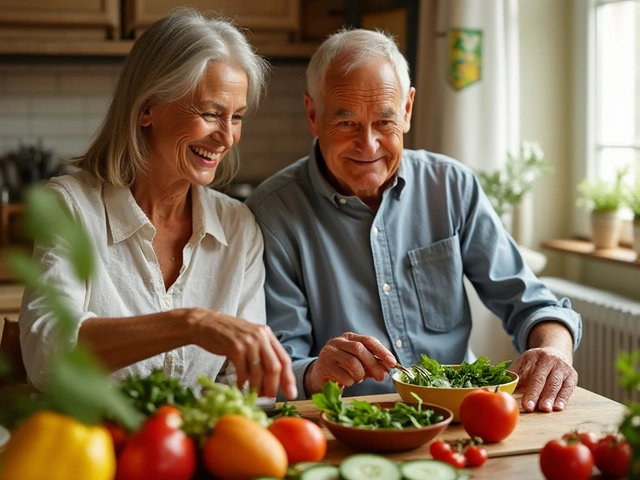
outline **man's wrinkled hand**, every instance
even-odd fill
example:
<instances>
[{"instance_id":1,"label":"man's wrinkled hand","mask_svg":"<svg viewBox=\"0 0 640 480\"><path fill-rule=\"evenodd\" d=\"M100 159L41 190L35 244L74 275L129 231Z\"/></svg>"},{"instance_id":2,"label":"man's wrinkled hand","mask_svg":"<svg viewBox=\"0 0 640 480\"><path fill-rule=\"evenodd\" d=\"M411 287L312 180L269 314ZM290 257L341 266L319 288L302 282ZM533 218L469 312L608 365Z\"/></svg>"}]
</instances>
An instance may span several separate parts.
<instances>
[{"instance_id":1,"label":"man's wrinkled hand","mask_svg":"<svg viewBox=\"0 0 640 480\"><path fill-rule=\"evenodd\" d=\"M549 347L544 348L533 348L524 352L513 369L521 377L517 388L525 390L522 399L522 406L525 411L532 412L537 408L541 411L547 412L564 410L578 382L578 374L560 350Z\"/></svg>"}]
</instances>

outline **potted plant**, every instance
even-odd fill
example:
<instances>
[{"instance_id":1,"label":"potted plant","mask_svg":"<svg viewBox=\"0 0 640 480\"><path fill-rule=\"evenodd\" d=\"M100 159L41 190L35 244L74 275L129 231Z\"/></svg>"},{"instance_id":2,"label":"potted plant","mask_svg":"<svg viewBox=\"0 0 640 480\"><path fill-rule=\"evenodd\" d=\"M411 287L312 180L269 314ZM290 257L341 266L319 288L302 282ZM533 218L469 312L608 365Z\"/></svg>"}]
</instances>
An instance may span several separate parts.
<instances>
[{"instance_id":1,"label":"potted plant","mask_svg":"<svg viewBox=\"0 0 640 480\"><path fill-rule=\"evenodd\" d=\"M637 253L640 259L640 183L636 183L635 187L630 190L629 194L628 203L634 214L633 226L634 238L634 249Z\"/></svg>"},{"instance_id":2,"label":"potted plant","mask_svg":"<svg viewBox=\"0 0 640 480\"><path fill-rule=\"evenodd\" d=\"M525 141L521 144L519 157L508 153L504 169L489 173L480 171L476 173L483 189L494 209L501 219L506 228L510 231L511 215L522 199L533 187L533 183L542 175L552 173L553 169L546 159L544 153L537 143Z\"/></svg>"},{"instance_id":3,"label":"potted plant","mask_svg":"<svg viewBox=\"0 0 640 480\"><path fill-rule=\"evenodd\" d=\"M616 171L616 178L612 183L599 179L593 182L584 179L577 187L582 196L576 201L579 206L587 206L591 208L592 240L596 248L613 248L618 245L622 226L619 211L627 204L627 196L623 180L626 175L628 169L624 168Z\"/></svg>"}]
</instances>

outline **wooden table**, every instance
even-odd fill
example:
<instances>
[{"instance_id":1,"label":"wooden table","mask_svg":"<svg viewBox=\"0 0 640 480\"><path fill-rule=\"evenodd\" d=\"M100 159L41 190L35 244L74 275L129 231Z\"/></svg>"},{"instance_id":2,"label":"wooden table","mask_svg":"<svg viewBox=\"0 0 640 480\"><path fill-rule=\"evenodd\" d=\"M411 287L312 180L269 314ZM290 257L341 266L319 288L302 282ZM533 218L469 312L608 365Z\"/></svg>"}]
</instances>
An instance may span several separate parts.
<instances>
[{"instance_id":1,"label":"wooden table","mask_svg":"<svg viewBox=\"0 0 640 480\"><path fill-rule=\"evenodd\" d=\"M621 404L581 388L577 388L572 397L565 411L549 413L538 412L526 413L522 410L516 430L503 442L486 446L490 459L481 467L466 470L473 474L473 480L494 479L545 480L539 468L539 452L548 440L561 437L564 433L579 428L596 432L614 432L624 416L625 407ZM349 455L359 451L337 441L325 428L324 430L328 443L326 461L336 464ZM384 455L396 461L430 458L428 444L418 449L412 451ZM319 410L309 401L289 402L296 406L303 417L317 421ZM463 438L468 436L460 424L451 424L441 437L445 439ZM401 400L398 394L366 396L356 398L369 401L397 401ZM520 405L521 393L517 392L514 395ZM595 468L593 478L601 478Z\"/></svg>"}]
</instances>

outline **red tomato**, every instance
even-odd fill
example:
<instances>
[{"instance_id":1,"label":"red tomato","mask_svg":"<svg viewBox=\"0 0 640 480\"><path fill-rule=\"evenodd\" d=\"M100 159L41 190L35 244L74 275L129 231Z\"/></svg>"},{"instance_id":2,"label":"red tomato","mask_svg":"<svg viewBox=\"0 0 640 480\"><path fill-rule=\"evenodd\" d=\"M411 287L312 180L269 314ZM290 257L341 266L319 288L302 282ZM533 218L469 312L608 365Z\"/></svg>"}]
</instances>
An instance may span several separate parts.
<instances>
[{"instance_id":1,"label":"red tomato","mask_svg":"<svg viewBox=\"0 0 640 480\"><path fill-rule=\"evenodd\" d=\"M457 452L452 452L449 457L442 460L458 469L464 468L467 464L467 460L465 456L461 453Z\"/></svg>"},{"instance_id":2,"label":"red tomato","mask_svg":"<svg viewBox=\"0 0 640 480\"><path fill-rule=\"evenodd\" d=\"M628 442L613 435L607 435L598 442L594 452L594 458L597 468L604 474L609 477L623 477L627 472L632 454L632 450Z\"/></svg>"},{"instance_id":3,"label":"red tomato","mask_svg":"<svg viewBox=\"0 0 640 480\"><path fill-rule=\"evenodd\" d=\"M108 430L111 436L114 446L114 450L117 456L121 452L125 445L128 439L128 435L125 429L119 424L115 422L111 421L103 422L103 426Z\"/></svg>"},{"instance_id":4,"label":"red tomato","mask_svg":"<svg viewBox=\"0 0 640 480\"><path fill-rule=\"evenodd\" d=\"M194 475L196 468L196 450L194 442L180 428L182 421L180 411L176 408L168 405L159 408L155 414L147 419L140 430L131 437L118 458L116 480L189 480Z\"/></svg>"},{"instance_id":5,"label":"red tomato","mask_svg":"<svg viewBox=\"0 0 640 480\"><path fill-rule=\"evenodd\" d=\"M583 444L589 448L592 453L595 453L595 448L599 440L599 436L592 432L576 432L569 432L563 435L562 439L569 441L573 440Z\"/></svg>"},{"instance_id":6,"label":"red tomato","mask_svg":"<svg viewBox=\"0 0 640 480\"><path fill-rule=\"evenodd\" d=\"M478 446L473 445L466 448L464 452L465 457L467 462L467 466L472 467L481 466L487 461L488 457L488 453L486 449Z\"/></svg>"},{"instance_id":7,"label":"red tomato","mask_svg":"<svg viewBox=\"0 0 640 480\"><path fill-rule=\"evenodd\" d=\"M502 441L510 435L516 427L519 417L519 409L516 401L511 394L501 391L495 391L484 389L479 389L471 392L465 396L460 406L460 420L466 432L472 437L478 436L486 443L493 443Z\"/></svg>"},{"instance_id":8,"label":"red tomato","mask_svg":"<svg viewBox=\"0 0 640 480\"><path fill-rule=\"evenodd\" d=\"M450 444L444 441L437 440L431 443L430 448L430 453L434 459L446 461L446 459L450 457L453 452Z\"/></svg>"},{"instance_id":9,"label":"red tomato","mask_svg":"<svg viewBox=\"0 0 640 480\"><path fill-rule=\"evenodd\" d=\"M327 448L327 442L321 428L312 421L298 417L279 417L267 428L284 446L290 464L304 461L309 462L319 462L324 458Z\"/></svg>"},{"instance_id":10,"label":"red tomato","mask_svg":"<svg viewBox=\"0 0 640 480\"><path fill-rule=\"evenodd\" d=\"M555 439L548 442L543 448L540 455L540 465L542 472L547 480L586 480L590 478L592 473L594 462L593 456L588 447L578 442L572 441L568 442L562 439Z\"/></svg>"}]
</instances>

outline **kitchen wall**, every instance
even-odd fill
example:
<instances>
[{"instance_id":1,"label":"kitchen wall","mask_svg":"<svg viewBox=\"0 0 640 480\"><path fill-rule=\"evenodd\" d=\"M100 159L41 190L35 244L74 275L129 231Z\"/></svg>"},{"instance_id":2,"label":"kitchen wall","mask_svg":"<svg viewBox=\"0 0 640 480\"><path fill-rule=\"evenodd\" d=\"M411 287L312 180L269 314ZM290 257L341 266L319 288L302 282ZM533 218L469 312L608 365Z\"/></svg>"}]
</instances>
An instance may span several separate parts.
<instances>
[{"instance_id":1,"label":"kitchen wall","mask_svg":"<svg viewBox=\"0 0 640 480\"><path fill-rule=\"evenodd\" d=\"M520 117L521 139L539 142L555 171L553 175L543 177L535 184L528 211L534 217L530 248L538 249L542 240L554 238L567 238L572 236L571 221L573 209L572 146L572 77L573 73L572 16L571 0L519 1L520 78ZM543 275L564 275L566 256L544 251L549 260Z\"/></svg>"},{"instance_id":2,"label":"kitchen wall","mask_svg":"<svg viewBox=\"0 0 640 480\"><path fill-rule=\"evenodd\" d=\"M108 60L95 61L46 59L46 63L40 62L0 64L0 155L15 151L21 143L32 144L42 139L45 148L52 149L56 156L67 158L83 153L103 118L120 70L120 61ZM268 94L259 111L246 121L240 146L242 166L238 181L256 183L309 152L311 136L308 132L302 97L305 87L305 62L275 62L273 66L273 74L270 80Z\"/></svg>"}]
</instances>

